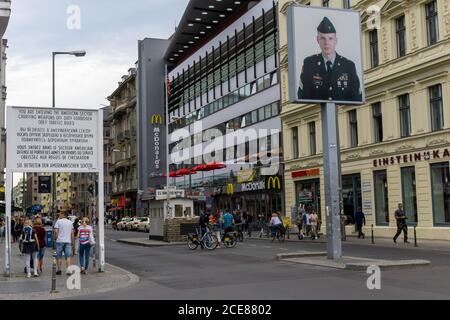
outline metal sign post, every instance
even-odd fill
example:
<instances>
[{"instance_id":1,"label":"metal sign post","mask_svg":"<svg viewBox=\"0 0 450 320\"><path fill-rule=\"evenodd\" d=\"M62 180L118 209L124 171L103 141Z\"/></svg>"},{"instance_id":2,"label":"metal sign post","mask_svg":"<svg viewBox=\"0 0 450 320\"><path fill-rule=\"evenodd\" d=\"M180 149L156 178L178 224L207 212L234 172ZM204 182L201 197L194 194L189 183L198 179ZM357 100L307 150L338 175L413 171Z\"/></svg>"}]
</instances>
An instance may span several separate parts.
<instances>
[{"instance_id":1,"label":"metal sign post","mask_svg":"<svg viewBox=\"0 0 450 320\"><path fill-rule=\"evenodd\" d=\"M11 203L13 176L12 172L7 169L6 171L5 192L6 210L5 218L6 216L5 241L5 275L9 277L11 276L11 218Z\"/></svg>"},{"instance_id":2,"label":"metal sign post","mask_svg":"<svg viewBox=\"0 0 450 320\"><path fill-rule=\"evenodd\" d=\"M325 207L327 231L327 235L328 239L327 244L328 259L340 259L342 255L341 230L340 213L341 174L339 135L337 121L337 106L333 103L321 104L322 127L323 135L323 153L324 171L325 193Z\"/></svg>"}]
</instances>

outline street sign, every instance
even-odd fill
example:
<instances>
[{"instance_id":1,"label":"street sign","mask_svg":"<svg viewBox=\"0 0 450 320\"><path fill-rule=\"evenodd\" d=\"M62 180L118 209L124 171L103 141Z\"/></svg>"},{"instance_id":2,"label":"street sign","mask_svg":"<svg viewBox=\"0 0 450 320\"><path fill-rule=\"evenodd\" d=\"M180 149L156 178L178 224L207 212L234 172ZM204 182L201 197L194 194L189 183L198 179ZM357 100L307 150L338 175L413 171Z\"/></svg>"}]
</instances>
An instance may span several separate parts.
<instances>
[{"instance_id":1,"label":"street sign","mask_svg":"<svg viewBox=\"0 0 450 320\"><path fill-rule=\"evenodd\" d=\"M51 193L52 188L51 183L51 176L39 176L38 179L38 193L41 194L46 194Z\"/></svg>"},{"instance_id":2,"label":"street sign","mask_svg":"<svg viewBox=\"0 0 450 320\"><path fill-rule=\"evenodd\" d=\"M184 198L185 196L185 191L183 190L177 190L170 188L170 198ZM165 190L156 190L156 195L155 200L166 200L167 198L167 189L163 189Z\"/></svg>"},{"instance_id":3,"label":"street sign","mask_svg":"<svg viewBox=\"0 0 450 320\"><path fill-rule=\"evenodd\" d=\"M99 153L103 151L103 145L99 144L99 135L104 135L99 130L99 111L92 110L70 109L53 109L29 107L8 107L7 118L8 127L7 144L8 149L7 156L7 166L10 171L23 172L97 172L99 168Z\"/></svg>"}]
</instances>

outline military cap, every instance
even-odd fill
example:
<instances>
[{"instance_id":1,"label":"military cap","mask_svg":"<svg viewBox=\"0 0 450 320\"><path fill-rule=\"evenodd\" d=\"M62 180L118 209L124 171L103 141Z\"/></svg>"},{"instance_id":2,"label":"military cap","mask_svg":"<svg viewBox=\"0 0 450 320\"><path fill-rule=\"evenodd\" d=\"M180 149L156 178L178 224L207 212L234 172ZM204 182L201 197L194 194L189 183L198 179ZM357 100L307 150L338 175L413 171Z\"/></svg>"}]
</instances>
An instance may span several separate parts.
<instances>
[{"instance_id":1,"label":"military cap","mask_svg":"<svg viewBox=\"0 0 450 320\"><path fill-rule=\"evenodd\" d=\"M336 33L336 30L334 26L330 20L326 17L324 17L318 28L317 27L318 32L326 34L332 33Z\"/></svg>"}]
</instances>

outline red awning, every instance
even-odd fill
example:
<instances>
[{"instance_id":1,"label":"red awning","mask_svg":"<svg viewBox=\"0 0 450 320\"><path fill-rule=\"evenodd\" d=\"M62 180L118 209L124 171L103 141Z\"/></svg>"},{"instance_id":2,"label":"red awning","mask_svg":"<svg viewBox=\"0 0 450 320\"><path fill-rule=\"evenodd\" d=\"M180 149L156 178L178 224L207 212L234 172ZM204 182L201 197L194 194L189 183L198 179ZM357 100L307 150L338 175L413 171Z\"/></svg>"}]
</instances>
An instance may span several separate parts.
<instances>
[{"instance_id":1,"label":"red awning","mask_svg":"<svg viewBox=\"0 0 450 320\"><path fill-rule=\"evenodd\" d=\"M180 176L190 175L188 174L190 174L190 170L188 169L181 169L177 171L176 170L176 174Z\"/></svg>"},{"instance_id":2,"label":"red awning","mask_svg":"<svg viewBox=\"0 0 450 320\"><path fill-rule=\"evenodd\" d=\"M201 165L194 166L192 169L192 170L197 171L208 171L207 169L207 165L205 164L199 164Z\"/></svg>"},{"instance_id":3,"label":"red awning","mask_svg":"<svg viewBox=\"0 0 450 320\"><path fill-rule=\"evenodd\" d=\"M215 170L226 168L226 165L224 163L220 163L214 161L214 162L209 163L207 164L207 168L210 170L208 171Z\"/></svg>"}]
</instances>

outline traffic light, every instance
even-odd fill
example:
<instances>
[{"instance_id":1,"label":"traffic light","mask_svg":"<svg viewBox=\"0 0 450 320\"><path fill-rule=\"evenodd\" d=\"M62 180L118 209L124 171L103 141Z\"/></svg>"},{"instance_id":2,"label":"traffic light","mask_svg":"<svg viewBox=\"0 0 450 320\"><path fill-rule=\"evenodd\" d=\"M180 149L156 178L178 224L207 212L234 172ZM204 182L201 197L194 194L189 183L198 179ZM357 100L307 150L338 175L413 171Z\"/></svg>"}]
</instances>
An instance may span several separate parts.
<instances>
[{"instance_id":1,"label":"traffic light","mask_svg":"<svg viewBox=\"0 0 450 320\"><path fill-rule=\"evenodd\" d=\"M98 183L99 182L95 181L95 187L94 189L94 184L90 184L88 188L89 194L90 192L92 196L96 197L98 194Z\"/></svg>"},{"instance_id":2,"label":"traffic light","mask_svg":"<svg viewBox=\"0 0 450 320\"><path fill-rule=\"evenodd\" d=\"M51 185L51 176L39 176L38 179L38 193L42 194L45 193L51 193L52 186Z\"/></svg>"}]
</instances>

